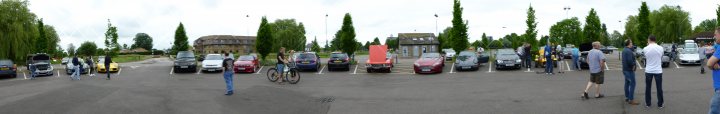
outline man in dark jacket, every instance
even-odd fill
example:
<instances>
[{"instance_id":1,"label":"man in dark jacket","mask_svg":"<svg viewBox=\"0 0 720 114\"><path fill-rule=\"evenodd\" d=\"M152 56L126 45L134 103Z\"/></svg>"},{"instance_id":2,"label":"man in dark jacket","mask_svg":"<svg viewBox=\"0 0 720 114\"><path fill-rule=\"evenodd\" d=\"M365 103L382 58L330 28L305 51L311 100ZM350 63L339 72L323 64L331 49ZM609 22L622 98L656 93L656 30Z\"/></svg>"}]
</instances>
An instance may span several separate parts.
<instances>
[{"instance_id":1,"label":"man in dark jacket","mask_svg":"<svg viewBox=\"0 0 720 114\"><path fill-rule=\"evenodd\" d=\"M225 57L222 64L224 68L224 72L223 75L226 85L226 94L224 95L228 95L228 96L233 94L233 77L232 77L234 73L233 69L234 65L234 60L230 57L229 53L224 53Z\"/></svg>"},{"instance_id":2,"label":"man in dark jacket","mask_svg":"<svg viewBox=\"0 0 720 114\"><path fill-rule=\"evenodd\" d=\"M104 59L104 63L106 70L107 77L106 80L110 80L111 78L110 79L110 74L109 69L110 71L110 65L112 62L111 58L109 54L110 53L106 53L106 55Z\"/></svg>"},{"instance_id":3,"label":"man in dark jacket","mask_svg":"<svg viewBox=\"0 0 720 114\"><path fill-rule=\"evenodd\" d=\"M532 63L531 64L532 59L531 48L531 44L527 43L525 43L525 46L523 50L524 52L524 56L525 60L524 60L526 67L527 68L529 69L530 68Z\"/></svg>"},{"instance_id":4,"label":"man in dark jacket","mask_svg":"<svg viewBox=\"0 0 720 114\"><path fill-rule=\"evenodd\" d=\"M623 72L625 79L624 89L626 100L625 98L626 103L633 105L637 105L640 103L635 102L634 99L634 93L636 82L635 75L636 65L636 61L634 55L633 49L633 45L632 41L628 39L629 40L625 40L624 45L626 46L622 52L621 57L622 55L622 64Z\"/></svg>"},{"instance_id":5,"label":"man in dark jacket","mask_svg":"<svg viewBox=\"0 0 720 114\"><path fill-rule=\"evenodd\" d=\"M73 67L74 71L71 76L71 80L80 80L79 76L80 72L80 62L77 56L74 56L72 60Z\"/></svg>"}]
</instances>

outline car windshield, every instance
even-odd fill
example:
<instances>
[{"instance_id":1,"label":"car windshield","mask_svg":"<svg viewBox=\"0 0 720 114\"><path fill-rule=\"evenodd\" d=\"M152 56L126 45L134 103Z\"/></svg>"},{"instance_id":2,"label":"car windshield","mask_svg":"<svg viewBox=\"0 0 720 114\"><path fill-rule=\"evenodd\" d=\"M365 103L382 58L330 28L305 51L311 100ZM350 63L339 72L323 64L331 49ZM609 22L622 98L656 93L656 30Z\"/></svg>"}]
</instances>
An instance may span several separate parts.
<instances>
[{"instance_id":1,"label":"car windshield","mask_svg":"<svg viewBox=\"0 0 720 114\"><path fill-rule=\"evenodd\" d=\"M315 54L309 53L304 53L297 56L299 57L296 59L305 60L311 60L315 59Z\"/></svg>"},{"instance_id":2,"label":"car windshield","mask_svg":"<svg viewBox=\"0 0 720 114\"><path fill-rule=\"evenodd\" d=\"M515 55L514 51L510 49L500 49L502 50L498 50L498 54L501 55Z\"/></svg>"},{"instance_id":3,"label":"car windshield","mask_svg":"<svg viewBox=\"0 0 720 114\"><path fill-rule=\"evenodd\" d=\"M469 52L465 51L463 52L461 52L458 57L458 59L463 60L467 59L468 58L474 57L477 55L473 52Z\"/></svg>"},{"instance_id":4,"label":"car windshield","mask_svg":"<svg viewBox=\"0 0 720 114\"><path fill-rule=\"evenodd\" d=\"M689 44L685 44L682 53L687 54L697 53L697 45L693 43L687 43Z\"/></svg>"},{"instance_id":5,"label":"car windshield","mask_svg":"<svg viewBox=\"0 0 720 114\"><path fill-rule=\"evenodd\" d=\"M245 55L247 56L240 56L238 59L238 60L243 61L253 61L254 59L254 57L249 55Z\"/></svg>"},{"instance_id":6,"label":"car windshield","mask_svg":"<svg viewBox=\"0 0 720 114\"><path fill-rule=\"evenodd\" d=\"M193 53L191 52L180 52L177 54L177 58L195 58Z\"/></svg>"},{"instance_id":7,"label":"car windshield","mask_svg":"<svg viewBox=\"0 0 720 114\"><path fill-rule=\"evenodd\" d=\"M9 60L0 60L0 65L13 65L13 62Z\"/></svg>"},{"instance_id":8,"label":"car windshield","mask_svg":"<svg viewBox=\"0 0 720 114\"><path fill-rule=\"evenodd\" d=\"M422 58L440 58L440 54L438 53L424 53L423 55L422 53Z\"/></svg>"},{"instance_id":9,"label":"car windshield","mask_svg":"<svg viewBox=\"0 0 720 114\"><path fill-rule=\"evenodd\" d=\"M207 60L222 60L223 59L222 56L218 55L206 55L208 56L204 59Z\"/></svg>"},{"instance_id":10,"label":"car windshield","mask_svg":"<svg viewBox=\"0 0 720 114\"><path fill-rule=\"evenodd\" d=\"M331 57L334 58L347 58L347 55L346 54L334 53L336 54L331 54Z\"/></svg>"}]
</instances>

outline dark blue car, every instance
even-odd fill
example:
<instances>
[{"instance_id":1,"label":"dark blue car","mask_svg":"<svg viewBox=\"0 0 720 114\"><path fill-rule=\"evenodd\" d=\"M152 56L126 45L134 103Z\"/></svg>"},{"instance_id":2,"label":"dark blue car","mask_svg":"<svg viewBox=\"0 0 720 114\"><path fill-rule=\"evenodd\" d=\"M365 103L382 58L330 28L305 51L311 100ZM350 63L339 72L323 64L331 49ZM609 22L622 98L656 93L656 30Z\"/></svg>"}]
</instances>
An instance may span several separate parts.
<instances>
[{"instance_id":1,"label":"dark blue car","mask_svg":"<svg viewBox=\"0 0 720 114\"><path fill-rule=\"evenodd\" d=\"M12 78L16 78L17 76L17 65L12 62L11 60L3 59L4 60L0 60L0 76L10 77Z\"/></svg>"},{"instance_id":2,"label":"dark blue car","mask_svg":"<svg viewBox=\"0 0 720 114\"><path fill-rule=\"evenodd\" d=\"M304 71L317 71L320 69L321 61L318 55L315 53L305 52L307 53L304 53L298 54L295 60L297 67L297 69Z\"/></svg>"}]
</instances>

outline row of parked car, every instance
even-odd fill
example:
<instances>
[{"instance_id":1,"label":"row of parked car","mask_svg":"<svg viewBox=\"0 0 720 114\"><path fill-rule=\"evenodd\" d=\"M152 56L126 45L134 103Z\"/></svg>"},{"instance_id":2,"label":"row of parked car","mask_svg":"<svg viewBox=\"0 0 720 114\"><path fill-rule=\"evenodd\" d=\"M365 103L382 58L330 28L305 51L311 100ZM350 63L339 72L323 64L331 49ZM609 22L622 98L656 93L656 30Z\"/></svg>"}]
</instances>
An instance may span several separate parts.
<instances>
[{"instance_id":1,"label":"row of parked car","mask_svg":"<svg viewBox=\"0 0 720 114\"><path fill-rule=\"evenodd\" d=\"M85 58L78 57L78 60L82 69L80 69L80 73L82 74L86 74L90 72L90 69L94 69L95 71L99 73L117 72L121 69L118 63L114 61L111 61L109 68L105 68L105 56L98 56L98 58L94 60L89 60L94 62L91 66L90 62L86 61ZM65 66L65 68L66 74L70 75L74 73L74 67L75 67L72 63L73 58L69 57L66 57L62 59L61 64Z\"/></svg>"},{"instance_id":2,"label":"row of parked car","mask_svg":"<svg viewBox=\"0 0 720 114\"><path fill-rule=\"evenodd\" d=\"M174 72L197 72L199 68L203 72L217 72L222 71L222 63L224 56L220 54L209 54L200 57L196 57L194 53L190 51L180 51L177 55L174 62ZM295 59L291 61L295 63L297 69L305 71L317 71L321 69L320 67L322 63L320 58L318 54L313 52L297 52L290 56ZM230 53L230 57L235 60L234 64L234 72L239 73L254 73L259 69L261 65L257 54L242 55L237 57L237 59ZM331 54L327 64L328 69L332 71L337 70L349 70L350 66L350 60L348 54L340 53L336 52ZM199 65L198 66L198 61L201 61Z\"/></svg>"}]
</instances>

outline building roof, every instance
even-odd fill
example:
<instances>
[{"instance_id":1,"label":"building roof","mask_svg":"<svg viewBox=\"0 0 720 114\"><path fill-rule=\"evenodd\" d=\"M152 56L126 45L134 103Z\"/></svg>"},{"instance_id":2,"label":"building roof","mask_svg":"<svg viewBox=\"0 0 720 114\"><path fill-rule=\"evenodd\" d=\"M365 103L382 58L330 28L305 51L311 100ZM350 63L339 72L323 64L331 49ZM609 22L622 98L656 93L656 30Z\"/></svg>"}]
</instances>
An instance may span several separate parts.
<instances>
[{"instance_id":1,"label":"building roof","mask_svg":"<svg viewBox=\"0 0 720 114\"><path fill-rule=\"evenodd\" d=\"M708 39L712 40L714 36L714 32L710 31L705 31L707 32L702 32L694 34L691 38L690 36L691 39L702 40L708 40Z\"/></svg>"},{"instance_id":2,"label":"building roof","mask_svg":"<svg viewBox=\"0 0 720 114\"><path fill-rule=\"evenodd\" d=\"M438 40L435 36L434 33L398 33L399 44L401 45L416 44L420 44L431 45L440 44Z\"/></svg>"}]
</instances>

